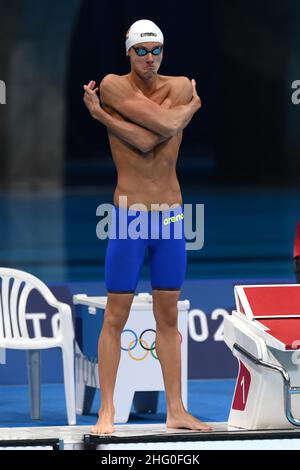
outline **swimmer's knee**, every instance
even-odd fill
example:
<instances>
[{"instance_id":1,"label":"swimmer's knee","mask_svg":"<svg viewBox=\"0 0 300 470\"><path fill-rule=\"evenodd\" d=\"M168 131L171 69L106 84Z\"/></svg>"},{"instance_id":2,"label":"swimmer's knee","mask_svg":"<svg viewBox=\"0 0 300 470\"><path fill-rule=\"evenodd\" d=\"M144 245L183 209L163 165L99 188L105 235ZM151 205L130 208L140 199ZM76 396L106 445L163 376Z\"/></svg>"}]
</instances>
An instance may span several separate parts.
<instances>
[{"instance_id":1,"label":"swimmer's knee","mask_svg":"<svg viewBox=\"0 0 300 470\"><path fill-rule=\"evenodd\" d=\"M127 321L129 314L129 310L125 309L116 308L112 307L113 308L106 308L105 312L104 319L103 327L112 330L117 333L122 331Z\"/></svg>"}]
</instances>

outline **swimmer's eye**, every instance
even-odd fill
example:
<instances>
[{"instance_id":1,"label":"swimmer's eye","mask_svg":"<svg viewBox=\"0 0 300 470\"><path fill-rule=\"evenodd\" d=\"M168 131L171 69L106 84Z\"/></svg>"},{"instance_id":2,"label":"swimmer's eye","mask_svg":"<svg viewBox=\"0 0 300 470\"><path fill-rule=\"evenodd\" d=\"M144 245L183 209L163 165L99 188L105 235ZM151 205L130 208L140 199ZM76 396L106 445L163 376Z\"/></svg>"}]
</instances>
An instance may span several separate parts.
<instances>
[{"instance_id":1,"label":"swimmer's eye","mask_svg":"<svg viewBox=\"0 0 300 470\"><path fill-rule=\"evenodd\" d=\"M138 56L145 56L148 52L148 50L144 48L134 48L135 51Z\"/></svg>"},{"instance_id":2,"label":"swimmer's eye","mask_svg":"<svg viewBox=\"0 0 300 470\"><path fill-rule=\"evenodd\" d=\"M152 50L152 54L155 55L160 55L161 51L162 51L162 47L157 47L153 49Z\"/></svg>"}]
</instances>

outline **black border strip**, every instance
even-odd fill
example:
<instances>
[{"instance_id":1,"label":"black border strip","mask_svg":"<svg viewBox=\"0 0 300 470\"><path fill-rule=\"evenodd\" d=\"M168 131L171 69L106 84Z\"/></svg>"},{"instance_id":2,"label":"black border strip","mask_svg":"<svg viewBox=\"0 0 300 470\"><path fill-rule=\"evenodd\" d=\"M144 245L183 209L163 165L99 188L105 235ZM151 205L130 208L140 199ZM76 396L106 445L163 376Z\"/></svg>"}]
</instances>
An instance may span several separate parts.
<instances>
[{"instance_id":1,"label":"black border strip","mask_svg":"<svg viewBox=\"0 0 300 470\"><path fill-rule=\"evenodd\" d=\"M102 444L137 443L170 442L202 441L221 441L250 440L281 439L300 439L300 431L294 430L265 430L261 431L229 431L210 433L197 433L155 434L151 435L126 437L110 436L96 436L92 434L85 434L83 440L85 445L93 447Z\"/></svg>"},{"instance_id":2,"label":"black border strip","mask_svg":"<svg viewBox=\"0 0 300 470\"><path fill-rule=\"evenodd\" d=\"M25 447L46 446L52 446L54 451L55 450L59 450L60 446L60 440L56 438L57 439L26 439L0 440L0 447Z\"/></svg>"}]
</instances>

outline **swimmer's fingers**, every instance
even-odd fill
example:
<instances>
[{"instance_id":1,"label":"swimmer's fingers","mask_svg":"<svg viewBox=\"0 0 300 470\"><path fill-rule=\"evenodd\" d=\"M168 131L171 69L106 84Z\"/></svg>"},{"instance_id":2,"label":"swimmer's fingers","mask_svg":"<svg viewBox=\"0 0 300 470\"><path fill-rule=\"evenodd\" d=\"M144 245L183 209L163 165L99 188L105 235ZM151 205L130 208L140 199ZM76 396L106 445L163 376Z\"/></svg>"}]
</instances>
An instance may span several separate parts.
<instances>
[{"instance_id":1,"label":"swimmer's fingers","mask_svg":"<svg viewBox=\"0 0 300 470\"><path fill-rule=\"evenodd\" d=\"M199 108L202 106L201 100L197 92L196 86L196 82L193 78L191 81L192 87L192 94L193 98L192 99L196 101Z\"/></svg>"},{"instance_id":2,"label":"swimmer's fingers","mask_svg":"<svg viewBox=\"0 0 300 470\"><path fill-rule=\"evenodd\" d=\"M85 91L84 93L83 100L85 104L91 113L93 115L96 108L98 109L100 105L100 102L98 97L96 93L97 89L93 90L90 89L86 86L84 86Z\"/></svg>"},{"instance_id":3,"label":"swimmer's fingers","mask_svg":"<svg viewBox=\"0 0 300 470\"><path fill-rule=\"evenodd\" d=\"M193 78L191 81L193 93L194 96L197 95L196 84L196 82Z\"/></svg>"},{"instance_id":4,"label":"swimmer's fingers","mask_svg":"<svg viewBox=\"0 0 300 470\"><path fill-rule=\"evenodd\" d=\"M96 82L93 80L92 80L87 84L89 85L83 85L84 90L90 92L97 93L98 89L98 87L94 88L96 86Z\"/></svg>"},{"instance_id":5,"label":"swimmer's fingers","mask_svg":"<svg viewBox=\"0 0 300 470\"><path fill-rule=\"evenodd\" d=\"M91 80L87 86L92 89L93 89L94 85L95 87L96 82L93 80Z\"/></svg>"},{"instance_id":6,"label":"swimmer's fingers","mask_svg":"<svg viewBox=\"0 0 300 470\"><path fill-rule=\"evenodd\" d=\"M83 89L84 89L86 93L91 95L97 93L98 89L98 87L97 87L93 89L91 88L87 85L83 85Z\"/></svg>"}]
</instances>

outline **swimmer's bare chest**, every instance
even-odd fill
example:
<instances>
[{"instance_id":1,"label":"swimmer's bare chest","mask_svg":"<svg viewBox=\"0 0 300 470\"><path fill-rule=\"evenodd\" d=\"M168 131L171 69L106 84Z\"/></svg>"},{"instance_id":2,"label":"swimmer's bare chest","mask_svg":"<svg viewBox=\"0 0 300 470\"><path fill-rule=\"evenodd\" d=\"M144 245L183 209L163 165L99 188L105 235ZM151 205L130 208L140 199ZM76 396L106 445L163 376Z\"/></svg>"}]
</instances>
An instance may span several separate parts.
<instances>
[{"instance_id":1,"label":"swimmer's bare chest","mask_svg":"<svg viewBox=\"0 0 300 470\"><path fill-rule=\"evenodd\" d=\"M179 184L176 173L176 165L180 146L182 138L182 132L181 132L158 145L152 150L146 153L141 152L120 139L115 135L109 133L109 139L112 155L117 171L118 178L116 188L114 194L114 204L118 206L128 207L135 203L143 204L151 211L151 204L160 204L177 205L182 204L182 198ZM157 88L153 94L147 97L158 104L162 104L166 98L170 99L170 106L174 106L178 103L172 102L172 77L168 77L160 76L161 78ZM108 111L117 119L123 120L122 116L111 109ZM126 196L126 198L120 198L120 196Z\"/></svg>"}]
</instances>

